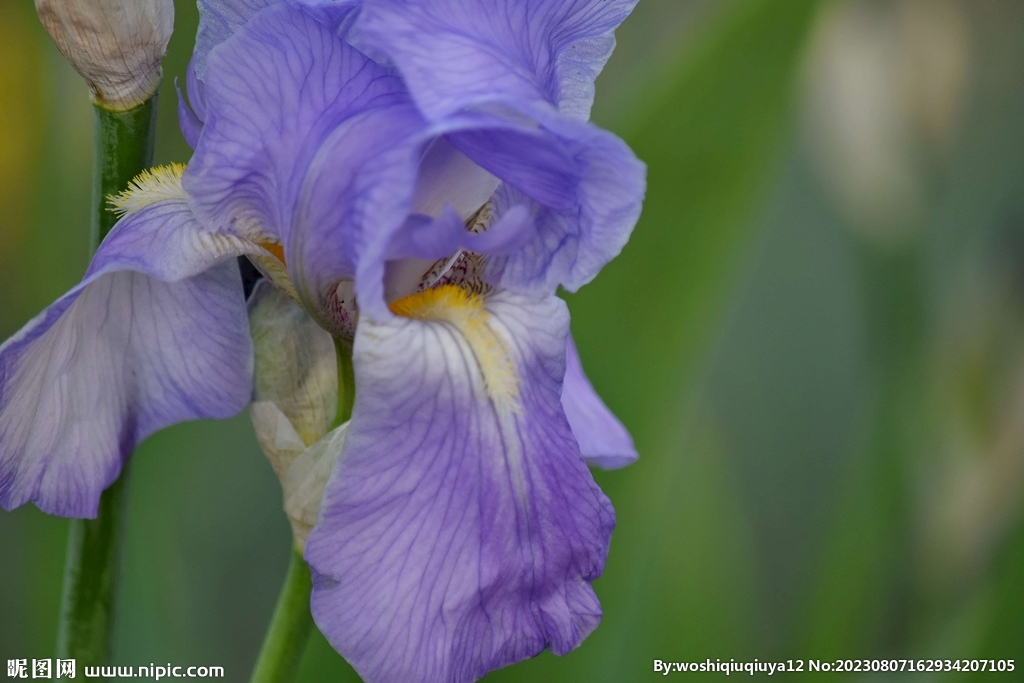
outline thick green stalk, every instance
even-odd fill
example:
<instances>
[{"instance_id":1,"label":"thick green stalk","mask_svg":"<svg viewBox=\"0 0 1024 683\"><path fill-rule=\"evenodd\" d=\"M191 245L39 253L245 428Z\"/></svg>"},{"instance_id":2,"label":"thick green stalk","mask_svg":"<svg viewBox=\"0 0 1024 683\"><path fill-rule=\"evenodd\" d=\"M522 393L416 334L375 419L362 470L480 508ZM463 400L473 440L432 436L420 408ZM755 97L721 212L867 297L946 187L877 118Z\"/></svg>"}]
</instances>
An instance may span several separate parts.
<instances>
[{"instance_id":1,"label":"thick green stalk","mask_svg":"<svg viewBox=\"0 0 1024 683\"><path fill-rule=\"evenodd\" d=\"M79 666L101 666L109 659L118 571L126 501L127 465L120 476L101 496L98 514L94 520L72 519L70 525L57 646L57 658L76 659Z\"/></svg>"},{"instance_id":2,"label":"thick green stalk","mask_svg":"<svg viewBox=\"0 0 1024 683\"><path fill-rule=\"evenodd\" d=\"M124 466L119 478L102 494L96 519L71 519L57 643L57 657L76 659L79 667L109 664L127 496L128 467ZM117 220L107 205L107 197L126 188L130 180L151 165L155 131L156 95L138 108L123 112L112 112L99 107L94 107L94 159L93 202L90 249L93 253Z\"/></svg>"},{"instance_id":3,"label":"thick green stalk","mask_svg":"<svg viewBox=\"0 0 1024 683\"><path fill-rule=\"evenodd\" d=\"M293 547L289 568L282 588L251 679L251 683L288 683L295 678L313 626L313 622L309 607L312 585L310 571L299 549ZM350 419L355 396L355 387L352 360L352 342L335 339L338 379L338 408L332 430Z\"/></svg>"},{"instance_id":4,"label":"thick green stalk","mask_svg":"<svg viewBox=\"0 0 1024 683\"><path fill-rule=\"evenodd\" d=\"M298 670L313 624L309 603L312 586L311 575L299 549L293 547L289 568L251 679L251 683L282 683L293 680Z\"/></svg>"},{"instance_id":5,"label":"thick green stalk","mask_svg":"<svg viewBox=\"0 0 1024 683\"><path fill-rule=\"evenodd\" d=\"M94 150L91 247L94 251L116 222L118 216L109 208L108 197L124 190L132 179L151 165L155 138L158 96L154 96L138 107L124 112L109 111L98 106L94 107Z\"/></svg>"}]
</instances>

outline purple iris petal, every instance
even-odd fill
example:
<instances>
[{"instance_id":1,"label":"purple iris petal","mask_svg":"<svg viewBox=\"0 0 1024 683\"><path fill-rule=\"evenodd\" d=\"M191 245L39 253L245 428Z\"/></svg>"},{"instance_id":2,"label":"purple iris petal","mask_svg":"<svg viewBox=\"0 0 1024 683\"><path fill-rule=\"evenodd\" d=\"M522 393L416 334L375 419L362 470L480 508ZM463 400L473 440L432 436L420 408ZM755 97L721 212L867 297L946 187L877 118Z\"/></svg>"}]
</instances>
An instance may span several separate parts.
<instances>
[{"instance_id":1,"label":"purple iris petal","mask_svg":"<svg viewBox=\"0 0 1024 683\"><path fill-rule=\"evenodd\" d=\"M159 428L184 420L235 415L247 404L251 393L252 351L240 276L233 258L248 248L237 238L205 232L197 226L183 200L168 200L149 205L121 221L102 244L82 283L40 314L0 348L0 504L7 510L33 500L44 512L75 517L94 517L101 492L116 478L125 459L139 442Z\"/></svg>"},{"instance_id":2,"label":"purple iris petal","mask_svg":"<svg viewBox=\"0 0 1024 683\"><path fill-rule=\"evenodd\" d=\"M572 335L567 338L566 369L562 392L562 403L566 416L579 445L581 453L588 463L606 469L617 469L633 463L639 458L631 437L625 428L598 396L584 372Z\"/></svg>"},{"instance_id":3,"label":"purple iris petal","mask_svg":"<svg viewBox=\"0 0 1024 683\"><path fill-rule=\"evenodd\" d=\"M593 81L610 54L613 43L612 32L630 13L637 0L366 0L355 29L358 39L392 60L403 73L416 100L429 119L437 119L480 103L498 101L517 104L547 102L572 115L586 120L593 97Z\"/></svg>"},{"instance_id":4,"label":"purple iris petal","mask_svg":"<svg viewBox=\"0 0 1024 683\"><path fill-rule=\"evenodd\" d=\"M414 197L417 159L423 146L424 122L411 106L397 106L355 117L339 127L327 138L309 169L288 250L295 258L288 263L296 286L306 305L315 309L329 299L332 289L341 278L355 278L357 296L362 313L382 319L388 317L384 295L384 271L396 235L405 225Z\"/></svg>"},{"instance_id":5,"label":"purple iris petal","mask_svg":"<svg viewBox=\"0 0 1024 683\"><path fill-rule=\"evenodd\" d=\"M190 71L193 71L200 81L204 78L208 53L215 47L229 38L249 19L260 10L281 0L198 0L198 6L200 19ZM191 81L188 85L191 96L193 91ZM202 113L197 111L202 119Z\"/></svg>"},{"instance_id":6,"label":"purple iris petal","mask_svg":"<svg viewBox=\"0 0 1024 683\"><path fill-rule=\"evenodd\" d=\"M209 53L205 78L206 112L203 132L183 182L201 221L212 226L234 225L236 230L275 236L286 242L301 187L310 163L330 133L345 121L367 110L400 105L408 99L402 81L351 47L306 12L286 5L278 5L262 10Z\"/></svg>"},{"instance_id":7,"label":"purple iris petal","mask_svg":"<svg viewBox=\"0 0 1024 683\"><path fill-rule=\"evenodd\" d=\"M532 299L509 293L488 295L482 325L396 318L382 324L361 320L355 342L356 404L339 464L325 493L320 519L307 542L306 557L314 572L313 613L319 628L369 683L460 683L476 680L489 671L534 656L547 647L562 655L577 646L598 624L601 607L589 583L602 573L615 514L584 464L560 403L569 318L563 302L554 297ZM492 356L496 345L508 353L509 368ZM504 369L513 373L516 391L510 394ZM481 336L496 343L478 344Z\"/></svg>"},{"instance_id":8,"label":"purple iris petal","mask_svg":"<svg viewBox=\"0 0 1024 683\"><path fill-rule=\"evenodd\" d=\"M521 291L550 291L560 285L573 292L588 282L624 247L640 214L645 188L645 167L619 138L588 123L537 113L543 124L530 130L523 125L501 124L450 133L450 141L478 164L506 182L497 197L498 213L531 198L536 222L536 235L519 253L492 260L492 281L500 286Z\"/></svg>"},{"instance_id":9,"label":"purple iris petal","mask_svg":"<svg viewBox=\"0 0 1024 683\"><path fill-rule=\"evenodd\" d=\"M361 310L380 319L387 316L383 279L409 215L420 211L439 219L441 207L451 204L464 219L486 202L488 192L504 181L496 217L517 206L529 207L535 219L518 253L495 255L488 280L504 288L540 294L561 285L573 291L590 280L624 246L639 213L644 190L644 167L617 137L529 100L512 107L499 79L487 97L478 89L476 107L428 123L410 100L403 80L347 44L331 23L320 23L327 4L309 1L305 10L288 2L259 11L210 51L205 76L205 126L185 182L201 220L210 225L230 225L253 239L281 239L293 280L308 309L330 311L338 281L353 278ZM625 2L586 8L582 4L571 11L538 10L538 44L568 46L609 32ZM330 329L329 314L317 318ZM410 14L423 10L412 2Z\"/></svg>"},{"instance_id":10,"label":"purple iris petal","mask_svg":"<svg viewBox=\"0 0 1024 683\"><path fill-rule=\"evenodd\" d=\"M203 122L186 101L184 94L175 79L175 87L178 99L177 111L179 120L179 127L188 145L193 149L195 149L202 131L203 126ZM193 94L198 90L190 90Z\"/></svg>"}]
</instances>

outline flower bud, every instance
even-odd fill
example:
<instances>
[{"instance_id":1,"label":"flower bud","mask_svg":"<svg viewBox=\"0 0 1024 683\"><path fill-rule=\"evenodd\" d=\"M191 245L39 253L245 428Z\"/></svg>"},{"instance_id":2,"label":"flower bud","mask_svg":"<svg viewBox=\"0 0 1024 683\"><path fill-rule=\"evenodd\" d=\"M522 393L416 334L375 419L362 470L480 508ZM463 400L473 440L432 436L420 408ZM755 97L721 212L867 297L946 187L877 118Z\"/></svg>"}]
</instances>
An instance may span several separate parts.
<instances>
[{"instance_id":1,"label":"flower bud","mask_svg":"<svg viewBox=\"0 0 1024 683\"><path fill-rule=\"evenodd\" d=\"M174 9L173 0L34 0L38 16L60 51L89 84L95 105L117 111L130 109L143 103L156 92L162 75L161 62L173 29Z\"/></svg>"}]
</instances>

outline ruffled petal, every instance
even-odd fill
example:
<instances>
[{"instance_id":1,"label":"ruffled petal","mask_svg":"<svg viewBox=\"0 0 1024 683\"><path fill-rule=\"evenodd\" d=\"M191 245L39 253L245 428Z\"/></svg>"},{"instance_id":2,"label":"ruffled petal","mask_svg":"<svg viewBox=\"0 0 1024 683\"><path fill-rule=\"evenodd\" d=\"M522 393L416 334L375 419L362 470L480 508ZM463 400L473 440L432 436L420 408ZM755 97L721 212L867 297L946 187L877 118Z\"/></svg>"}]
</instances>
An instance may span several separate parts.
<instances>
[{"instance_id":1,"label":"ruffled petal","mask_svg":"<svg viewBox=\"0 0 1024 683\"><path fill-rule=\"evenodd\" d=\"M501 288L524 292L550 292L560 285L573 292L592 280L601 269L623 250L639 217L646 188L646 168L621 139L591 125L559 117L542 117L543 125L533 129L496 127L451 135L452 142L485 169L505 181L493 198L498 216L512 206L529 205L536 225L533 238L518 252L490 259L490 281Z\"/></svg>"},{"instance_id":2,"label":"ruffled petal","mask_svg":"<svg viewBox=\"0 0 1024 683\"><path fill-rule=\"evenodd\" d=\"M479 679L489 671L535 655L547 647L561 655L576 647L598 624L601 607L589 583L602 573L615 514L584 464L560 403L569 315L558 298L530 299L507 292L475 297L455 287L444 287L397 302L396 309L413 318L397 317L382 324L361 320L355 341L356 403L341 459L327 487L320 518L307 543L305 556L315 575L311 610L322 632L368 683L462 683Z\"/></svg>"},{"instance_id":3,"label":"ruffled petal","mask_svg":"<svg viewBox=\"0 0 1024 683\"><path fill-rule=\"evenodd\" d=\"M46 513L75 517L95 517L100 493L115 480L124 461L140 441L159 428L181 421L200 418L225 418L240 412L251 395L252 352L240 275L234 257L254 248L238 238L202 231L181 199L153 203L121 220L102 244L83 282L43 312L0 348L0 505L9 510L31 500Z\"/></svg>"},{"instance_id":4,"label":"ruffled petal","mask_svg":"<svg viewBox=\"0 0 1024 683\"><path fill-rule=\"evenodd\" d=\"M587 119L593 98L593 82L614 47L613 31L630 14L637 0L366 0L355 28L355 41L389 58L399 67L418 104L430 119L438 119L475 105L492 101L548 103L573 116Z\"/></svg>"},{"instance_id":5,"label":"ruffled petal","mask_svg":"<svg viewBox=\"0 0 1024 683\"><path fill-rule=\"evenodd\" d=\"M567 338L566 361L566 370L562 391L562 403L566 416L579 445L581 453L589 464L606 469L617 469L634 463L638 458L631 436L622 424L607 407L597 394L584 372L572 335Z\"/></svg>"},{"instance_id":6,"label":"ruffled petal","mask_svg":"<svg viewBox=\"0 0 1024 683\"><path fill-rule=\"evenodd\" d=\"M307 10L284 4L270 7L253 16L229 38L210 52L205 75L205 128L183 181L202 223L214 226L232 225L238 233L278 238L287 247L287 235L310 162L332 130L359 113L408 101L400 78L368 59L311 16Z\"/></svg>"}]
</instances>

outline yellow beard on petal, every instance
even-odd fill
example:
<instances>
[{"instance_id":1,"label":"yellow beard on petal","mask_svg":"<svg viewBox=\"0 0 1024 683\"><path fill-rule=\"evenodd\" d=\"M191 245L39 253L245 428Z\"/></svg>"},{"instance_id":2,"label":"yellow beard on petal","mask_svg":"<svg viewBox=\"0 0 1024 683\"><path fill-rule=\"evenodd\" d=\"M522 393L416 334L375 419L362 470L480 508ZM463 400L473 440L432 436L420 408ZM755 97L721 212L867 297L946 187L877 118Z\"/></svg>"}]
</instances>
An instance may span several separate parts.
<instances>
[{"instance_id":1,"label":"yellow beard on petal","mask_svg":"<svg viewBox=\"0 0 1024 683\"><path fill-rule=\"evenodd\" d=\"M186 166L178 162L145 170L133 179L125 190L108 197L108 202L119 218L159 201L174 199L185 199L185 193L182 184L182 179Z\"/></svg>"},{"instance_id":2,"label":"yellow beard on petal","mask_svg":"<svg viewBox=\"0 0 1024 683\"><path fill-rule=\"evenodd\" d=\"M157 202L171 200L186 200L186 195L181 181L187 166L178 162L145 170L133 179L125 190L107 198L112 210L122 218ZM269 239L257 233L235 237L250 244L253 248L244 252L263 275L299 304L299 298L287 272L283 246L275 240Z\"/></svg>"},{"instance_id":3,"label":"yellow beard on petal","mask_svg":"<svg viewBox=\"0 0 1024 683\"><path fill-rule=\"evenodd\" d=\"M507 345L494 331L489 324L490 315L484 305L485 295L470 292L458 285L442 285L410 295L389 304L391 311L397 315L417 320L443 322L452 325L465 339L475 357L482 374L488 395L497 406L517 410L518 378Z\"/></svg>"}]
</instances>

